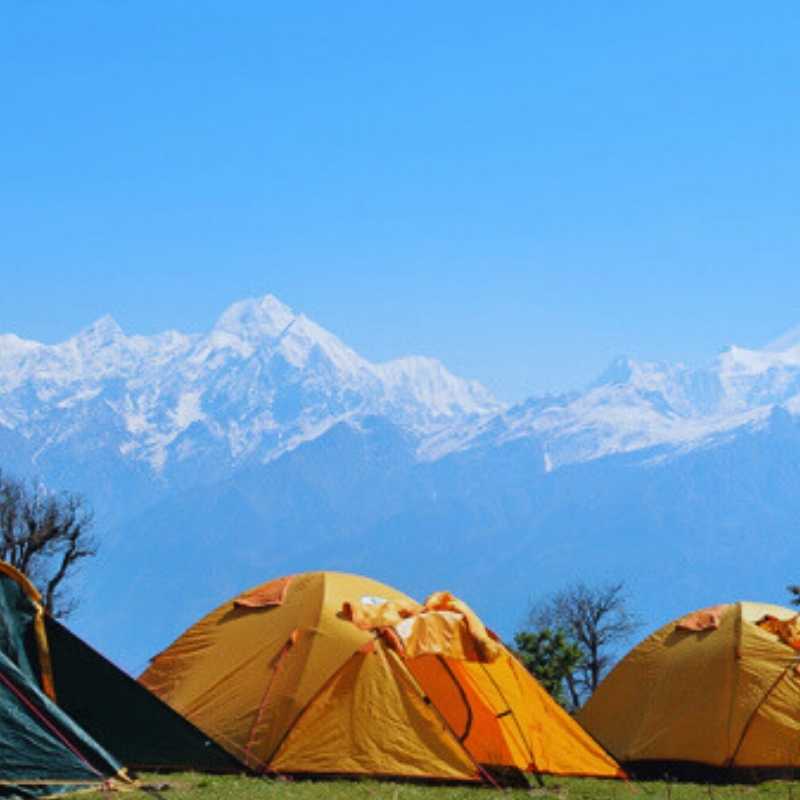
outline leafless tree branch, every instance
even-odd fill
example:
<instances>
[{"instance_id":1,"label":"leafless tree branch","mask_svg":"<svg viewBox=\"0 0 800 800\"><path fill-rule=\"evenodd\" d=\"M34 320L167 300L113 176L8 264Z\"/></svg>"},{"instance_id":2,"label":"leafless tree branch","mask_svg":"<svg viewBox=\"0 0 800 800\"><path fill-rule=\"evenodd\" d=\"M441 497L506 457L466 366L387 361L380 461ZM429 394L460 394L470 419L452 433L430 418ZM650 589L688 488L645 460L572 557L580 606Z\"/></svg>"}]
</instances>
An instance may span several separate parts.
<instances>
[{"instance_id":1,"label":"leafless tree branch","mask_svg":"<svg viewBox=\"0 0 800 800\"><path fill-rule=\"evenodd\" d=\"M626 642L641 625L640 621L628 610L623 581L594 586L579 582L560 591L532 607L529 616L529 625L538 629L548 628L565 630L580 648L585 656L568 685L573 698L585 699L592 694L613 663L615 655L614 648Z\"/></svg>"},{"instance_id":2,"label":"leafless tree branch","mask_svg":"<svg viewBox=\"0 0 800 800\"><path fill-rule=\"evenodd\" d=\"M66 616L77 606L77 599L68 595L66 585L82 560L96 554L97 546L92 534L93 514L80 495L65 493L53 493L40 484L23 482L0 472L0 557L24 573L40 589L46 609L56 616Z\"/></svg>"}]
</instances>

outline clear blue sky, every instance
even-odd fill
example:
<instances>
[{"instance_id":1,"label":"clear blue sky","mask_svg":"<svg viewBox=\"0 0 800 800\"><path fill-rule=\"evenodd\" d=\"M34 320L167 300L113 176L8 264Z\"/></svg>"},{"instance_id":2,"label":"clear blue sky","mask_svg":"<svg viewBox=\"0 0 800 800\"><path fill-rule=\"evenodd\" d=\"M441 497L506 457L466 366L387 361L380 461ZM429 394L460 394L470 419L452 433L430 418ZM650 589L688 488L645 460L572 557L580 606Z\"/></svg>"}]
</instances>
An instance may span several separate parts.
<instances>
[{"instance_id":1,"label":"clear blue sky","mask_svg":"<svg viewBox=\"0 0 800 800\"><path fill-rule=\"evenodd\" d=\"M0 330L53 343L108 312L130 333L206 329L230 301L269 292L312 317L374 361L415 352L438 356L455 372L479 379L505 399L587 383L616 355L702 362L730 343L759 346L800 320L800 10L794 2L447 2L326 2L6 0L0 11Z\"/></svg>"}]
</instances>

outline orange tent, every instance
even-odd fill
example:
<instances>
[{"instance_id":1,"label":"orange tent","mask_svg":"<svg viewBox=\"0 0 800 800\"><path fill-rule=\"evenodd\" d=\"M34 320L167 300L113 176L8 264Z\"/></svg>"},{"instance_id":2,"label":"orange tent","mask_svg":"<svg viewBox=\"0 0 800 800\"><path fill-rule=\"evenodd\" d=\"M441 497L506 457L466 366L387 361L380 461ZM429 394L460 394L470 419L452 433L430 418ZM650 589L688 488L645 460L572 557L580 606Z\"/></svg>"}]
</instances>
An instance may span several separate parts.
<instances>
[{"instance_id":1,"label":"orange tent","mask_svg":"<svg viewBox=\"0 0 800 800\"><path fill-rule=\"evenodd\" d=\"M695 780L725 780L796 776L800 773L800 672L797 665L800 646L800 617L796 611L774 605L742 601L705 608L668 623L641 641L614 667L576 717L637 777L673 777Z\"/></svg>"},{"instance_id":2,"label":"orange tent","mask_svg":"<svg viewBox=\"0 0 800 800\"><path fill-rule=\"evenodd\" d=\"M467 606L445 593L433 595L423 606L392 588L364 577L318 571L277 579L246 592L201 619L154 659L140 681L255 772L291 774L362 774L491 782L498 771L621 777L616 762L551 698Z\"/></svg>"}]
</instances>

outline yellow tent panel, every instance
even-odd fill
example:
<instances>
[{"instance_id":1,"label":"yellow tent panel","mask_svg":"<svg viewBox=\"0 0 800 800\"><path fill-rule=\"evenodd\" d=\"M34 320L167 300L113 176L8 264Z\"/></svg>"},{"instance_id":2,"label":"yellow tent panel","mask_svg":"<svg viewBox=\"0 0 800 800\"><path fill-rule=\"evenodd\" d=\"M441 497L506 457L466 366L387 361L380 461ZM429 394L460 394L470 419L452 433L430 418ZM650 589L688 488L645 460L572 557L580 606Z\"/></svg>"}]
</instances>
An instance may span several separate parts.
<instances>
[{"instance_id":1,"label":"yellow tent panel","mask_svg":"<svg viewBox=\"0 0 800 800\"><path fill-rule=\"evenodd\" d=\"M392 588L363 577L319 571L291 576L253 588L202 618L154 660L139 680L252 770L265 773L364 774L473 781L490 780L495 768L546 773L620 777L620 767L551 699L464 603L446 593L436 593L422 605Z\"/></svg>"},{"instance_id":2,"label":"yellow tent panel","mask_svg":"<svg viewBox=\"0 0 800 800\"><path fill-rule=\"evenodd\" d=\"M380 774L413 777L431 777L471 780L477 777L477 767L434 709L425 703L424 695L394 652L380 646L354 654L310 705L271 762L271 770L288 773L374 773L379 764Z\"/></svg>"},{"instance_id":3,"label":"yellow tent panel","mask_svg":"<svg viewBox=\"0 0 800 800\"><path fill-rule=\"evenodd\" d=\"M709 770L736 770L786 771L800 768L800 676L797 671L798 651L775 633L765 628L763 621L771 617L775 622L793 620L797 613L779 606L741 602L705 609L669 623L642 641L614 668L577 716L580 723L634 774L649 775L668 773L678 776L699 777Z\"/></svg>"}]
</instances>

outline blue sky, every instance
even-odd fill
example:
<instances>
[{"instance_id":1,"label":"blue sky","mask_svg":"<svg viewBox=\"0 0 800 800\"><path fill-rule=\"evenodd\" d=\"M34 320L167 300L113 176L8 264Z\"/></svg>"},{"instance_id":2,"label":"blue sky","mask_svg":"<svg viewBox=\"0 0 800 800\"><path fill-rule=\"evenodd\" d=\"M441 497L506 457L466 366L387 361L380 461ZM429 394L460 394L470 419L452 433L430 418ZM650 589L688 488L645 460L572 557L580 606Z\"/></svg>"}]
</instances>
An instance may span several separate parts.
<instances>
[{"instance_id":1,"label":"blue sky","mask_svg":"<svg viewBox=\"0 0 800 800\"><path fill-rule=\"evenodd\" d=\"M312 317L372 360L417 352L437 356L456 372L480 380L505 399L583 385L618 354L702 363L728 344L761 345L800 321L800 159L800 56L797 5L788 2L554 3L402 2L93 2L89 0L9 0L0 10L0 278L0 329L51 343L65 338L108 311L129 333L207 329L228 303L269 292Z\"/></svg>"}]
</instances>

